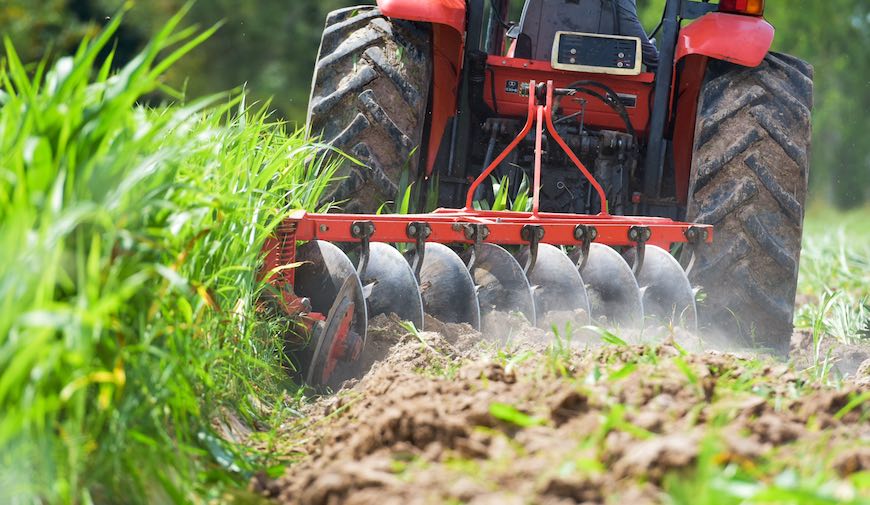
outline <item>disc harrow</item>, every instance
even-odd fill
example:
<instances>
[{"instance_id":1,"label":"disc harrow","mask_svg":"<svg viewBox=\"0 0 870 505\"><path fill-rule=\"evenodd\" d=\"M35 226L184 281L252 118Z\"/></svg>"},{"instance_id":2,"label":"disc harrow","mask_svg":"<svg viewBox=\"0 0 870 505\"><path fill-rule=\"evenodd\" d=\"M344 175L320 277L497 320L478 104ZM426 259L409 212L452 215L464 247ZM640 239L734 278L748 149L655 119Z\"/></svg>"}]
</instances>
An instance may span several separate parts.
<instances>
[{"instance_id":1,"label":"disc harrow","mask_svg":"<svg viewBox=\"0 0 870 505\"><path fill-rule=\"evenodd\" d=\"M694 293L682 268L668 251L673 244L684 243L690 250L699 244L712 241L712 228L663 218L610 215L606 208L596 216L539 212L541 153L536 151L531 212L475 210L471 202L476 189L534 127L539 142L545 127L599 194L600 201L607 202L602 188L557 134L551 119L554 89L551 84L537 88L533 80L530 87L529 114L524 130L469 186L465 209L439 209L429 214L389 215L320 214L298 211L287 217L267 244L265 268L273 273L269 280L281 294L284 311L303 320L294 340L304 342L291 358L298 378L316 386L338 386L330 382L336 369L356 360L365 344L367 318L392 313L425 330L424 313L447 323L466 323L479 330L489 314L521 314L530 324L545 328L563 321L619 328L642 329L649 326L673 325L694 330L696 315ZM497 324L484 330L497 333Z\"/></svg>"}]
</instances>

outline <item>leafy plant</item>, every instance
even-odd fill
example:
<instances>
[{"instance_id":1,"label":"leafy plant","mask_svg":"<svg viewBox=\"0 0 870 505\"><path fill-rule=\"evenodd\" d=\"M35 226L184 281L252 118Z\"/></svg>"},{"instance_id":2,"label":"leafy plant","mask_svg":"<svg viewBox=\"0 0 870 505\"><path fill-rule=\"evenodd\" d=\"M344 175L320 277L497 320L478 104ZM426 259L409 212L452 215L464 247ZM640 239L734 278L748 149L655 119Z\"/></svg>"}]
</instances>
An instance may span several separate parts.
<instances>
[{"instance_id":1,"label":"leafy plant","mask_svg":"<svg viewBox=\"0 0 870 505\"><path fill-rule=\"evenodd\" d=\"M573 337L573 333L571 323L567 322L563 332L554 324L550 327L553 337L548 347L547 360L550 370L561 376L566 377L570 376L570 364L572 355L571 344Z\"/></svg>"},{"instance_id":2,"label":"leafy plant","mask_svg":"<svg viewBox=\"0 0 870 505\"><path fill-rule=\"evenodd\" d=\"M523 428L546 424L546 420L537 417L531 416L519 410L514 406L503 403L495 402L490 404L489 411L492 416L497 419L517 426Z\"/></svg>"},{"instance_id":3,"label":"leafy plant","mask_svg":"<svg viewBox=\"0 0 870 505\"><path fill-rule=\"evenodd\" d=\"M524 174L521 182L513 198L511 196L508 177L504 176L499 180L494 177L489 178L494 192L493 200L491 203L486 200L475 200L473 203L475 209L482 210L489 210L498 211L509 210L523 212L531 211L531 201L529 197L529 184L528 179Z\"/></svg>"},{"instance_id":4,"label":"leafy plant","mask_svg":"<svg viewBox=\"0 0 870 505\"><path fill-rule=\"evenodd\" d=\"M149 108L138 105L141 97L163 87L162 74L213 32L179 28L184 11L170 21L138 56L117 72L111 72L113 53L108 48L122 17L117 15L95 39L84 41L74 56L26 68L7 39L5 60L0 75L0 363L0 501L64 503L190 501L195 497L216 497L225 483L243 479L269 457L220 440L211 422L226 405L248 421L280 413L284 387L291 386L281 367L282 347L277 327L257 316L258 297L266 283L260 272L263 242L292 207L314 209L333 173L314 153L319 150L268 117L266 105L251 109L241 94L211 96L181 105ZM263 404L276 406L276 411L264 411Z\"/></svg>"}]
</instances>

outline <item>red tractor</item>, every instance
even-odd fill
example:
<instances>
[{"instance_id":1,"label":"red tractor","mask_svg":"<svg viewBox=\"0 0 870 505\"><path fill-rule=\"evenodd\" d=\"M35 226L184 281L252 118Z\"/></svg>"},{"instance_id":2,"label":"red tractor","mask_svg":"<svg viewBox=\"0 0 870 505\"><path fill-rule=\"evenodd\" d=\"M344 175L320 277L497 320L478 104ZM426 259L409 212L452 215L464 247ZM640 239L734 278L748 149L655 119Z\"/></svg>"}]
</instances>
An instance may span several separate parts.
<instances>
[{"instance_id":1,"label":"red tractor","mask_svg":"<svg viewBox=\"0 0 870 505\"><path fill-rule=\"evenodd\" d=\"M721 0L718 4L688 0L667 0L657 35L660 57L655 68L642 58L646 36L627 36L621 26L618 0L526 0L518 25L508 21L509 0L378 0L378 5L338 9L327 18L314 75L308 118L309 131L354 159L344 158L329 198L342 203L349 214L298 214L286 221L269 248L269 267L301 261L299 268L282 270L275 279L291 312L305 317L311 337L294 355L305 381L330 384L336 370L356 357L365 340L366 318L389 311L422 326L424 312L446 321L465 322L479 327L488 314L520 313L534 325L552 324L552 314L571 313L599 325L648 327L658 324L717 329L740 342L786 354L790 340L807 183L813 68L795 57L769 52L775 29L763 18L764 0ZM426 215L372 215L384 201L398 198L408 179L423 193L436 194L440 209ZM525 180L531 189L530 209L482 211L474 202L492 200L498 183L516 197ZM388 244L409 243L404 255Z\"/></svg>"}]
</instances>

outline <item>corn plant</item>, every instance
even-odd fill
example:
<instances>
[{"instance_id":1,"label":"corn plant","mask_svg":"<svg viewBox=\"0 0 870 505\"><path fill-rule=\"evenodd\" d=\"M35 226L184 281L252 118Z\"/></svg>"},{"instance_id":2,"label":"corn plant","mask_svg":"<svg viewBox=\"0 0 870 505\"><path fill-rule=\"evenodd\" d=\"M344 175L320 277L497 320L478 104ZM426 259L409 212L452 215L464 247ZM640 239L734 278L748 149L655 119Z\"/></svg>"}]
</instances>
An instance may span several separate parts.
<instances>
[{"instance_id":1,"label":"corn plant","mask_svg":"<svg viewBox=\"0 0 870 505\"><path fill-rule=\"evenodd\" d=\"M475 200L473 203L474 208L481 210L489 210L498 211L509 210L521 212L527 212L531 211L532 203L529 197L529 184L528 179L524 174L520 184L513 197L511 197L508 177L504 176L499 180L492 176L490 181L493 187L494 195L492 203L486 200Z\"/></svg>"}]
</instances>

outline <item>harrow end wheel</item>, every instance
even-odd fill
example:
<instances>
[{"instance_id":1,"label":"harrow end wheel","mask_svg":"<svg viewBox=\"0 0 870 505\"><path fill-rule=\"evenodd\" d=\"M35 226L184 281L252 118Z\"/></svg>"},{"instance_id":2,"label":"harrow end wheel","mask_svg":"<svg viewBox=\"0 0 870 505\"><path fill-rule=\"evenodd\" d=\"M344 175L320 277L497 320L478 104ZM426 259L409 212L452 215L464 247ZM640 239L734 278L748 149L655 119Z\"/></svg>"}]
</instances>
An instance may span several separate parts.
<instances>
[{"instance_id":1,"label":"harrow end wheel","mask_svg":"<svg viewBox=\"0 0 870 505\"><path fill-rule=\"evenodd\" d=\"M312 312L326 315L325 320L316 322L311 330L309 342L302 351L296 355L297 376L312 386L333 386L331 379L336 369L344 363L351 363L357 359L364 346L367 329L367 310L361 282L351 261L338 247L328 242L314 240L299 247L297 258L301 263L296 272L294 290L297 296L309 299Z\"/></svg>"}]
</instances>

